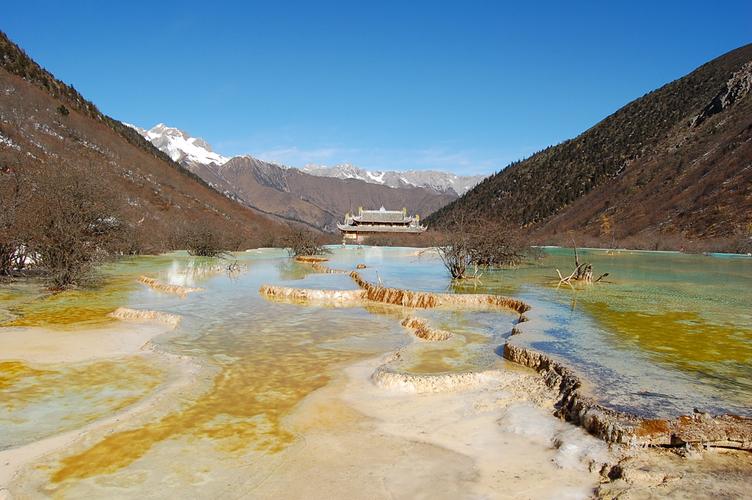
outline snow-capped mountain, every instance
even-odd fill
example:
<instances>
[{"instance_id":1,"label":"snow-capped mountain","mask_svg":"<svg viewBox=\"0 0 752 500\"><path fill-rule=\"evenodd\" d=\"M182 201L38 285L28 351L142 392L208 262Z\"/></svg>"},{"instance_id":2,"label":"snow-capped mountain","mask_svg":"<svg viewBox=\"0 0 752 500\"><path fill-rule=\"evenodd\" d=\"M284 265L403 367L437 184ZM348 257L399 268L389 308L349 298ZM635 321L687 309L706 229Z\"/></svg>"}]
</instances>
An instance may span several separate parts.
<instances>
[{"instance_id":1,"label":"snow-capped mountain","mask_svg":"<svg viewBox=\"0 0 752 500\"><path fill-rule=\"evenodd\" d=\"M160 123L148 130L126 123L126 125L136 130L159 149L170 156L172 160L181 163L196 163L204 165L214 164L221 165L231 159L214 152L209 144L201 138L192 137L182 130Z\"/></svg>"},{"instance_id":2,"label":"snow-capped mountain","mask_svg":"<svg viewBox=\"0 0 752 500\"><path fill-rule=\"evenodd\" d=\"M400 172L396 171L371 171L348 164L342 164L329 167L328 166L309 164L301 169L305 172L313 175L346 179L359 179L366 182L386 185L392 187L414 186L427 188L440 192L454 191L457 195L462 195L480 182L485 176L460 176L447 172L424 170L413 170Z\"/></svg>"},{"instance_id":3,"label":"snow-capped mountain","mask_svg":"<svg viewBox=\"0 0 752 500\"><path fill-rule=\"evenodd\" d=\"M342 179L356 179L373 184L378 184L394 188L411 187L421 187L440 194L462 195L481 181L485 176L459 176L449 172L413 170L401 172L395 171L371 171L348 164L328 166L310 164L298 170L310 175ZM175 161L204 178L215 172L206 172L206 167L223 165L231 159L214 152L209 144L201 138L193 137L181 130L161 123L148 130L125 123L136 130L159 149L167 154ZM216 184L216 179L209 179L212 185ZM280 164L275 166L286 168Z\"/></svg>"},{"instance_id":4,"label":"snow-capped mountain","mask_svg":"<svg viewBox=\"0 0 752 500\"><path fill-rule=\"evenodd\" d=\"M287 167L263 161L247 155L228 158L214 152L204 140L192 137L180 130L160 124L148 131L129 124L155 146L212 187L229 198L279 220L298 223L327 232L336 231L336 223L340 222L345 213L354 211L358 206L371 207L387 206L406 209L412 214L427 216L457 198L457 194L452 190L438 190L406 184L393 188L383 182L387 177L368 177L369 182L346 180L334 176L314 175L297 168Z\"/></svg>"}]
</instances>

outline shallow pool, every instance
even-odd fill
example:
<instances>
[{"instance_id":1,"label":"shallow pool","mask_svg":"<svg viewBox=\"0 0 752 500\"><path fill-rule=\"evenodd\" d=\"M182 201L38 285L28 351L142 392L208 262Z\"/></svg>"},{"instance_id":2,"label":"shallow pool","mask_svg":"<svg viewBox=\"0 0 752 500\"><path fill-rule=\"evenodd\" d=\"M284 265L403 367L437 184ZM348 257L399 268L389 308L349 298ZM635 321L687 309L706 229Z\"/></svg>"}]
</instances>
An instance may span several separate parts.
<instances>
[{"instance_id":1,"label":"shallow pool","mask_svg":"<svg viewBox=\"0 0 752 500\"><path fill-rule=\"evenodd\" d=\"M267 249L234 254L245 270L228 275L184 254L130 259L108 267L98 289L48 296L32 285L12 289L0 303L6 324L71 328L76 319L89 325L110 321L105 315L118 305L176 313L184 318L177 329L154 340L161 351L194 358L215 371L203 390L183 395L180 406L124 432L115 432L66 456L47 471L50 493L87 479L148 463L152 454L168 454L189 444L210 443L215 452L237 457L251 452L268 456L300 440L285 424L285 419L307 395L327 384L347 364L403 348L402 370L418 373L476 370L506 366L498 352L514 324L515 316L506 312L441 310L410 312L456 334L449 342L415 343L399 322L407 314L402 308L381 306L329 307L269 301L257 293L263 283L307 288L352 289L356 286L347 275L314 273L309 265L292 262L282 250ZM585 287L556 286L556 269L571 270L574 259L568 250L547 249L544 259L512 269L485 271L479 280L453 286L435 253L409 248L333 247L328 266L347 270L364 263L363 276L374 283L417 290L513 295L531 304L530 321L515 341L556 356L587 377L592 393L608 406L651 416L674 416L694 409L751 415L752 392L752 259L733 259L665 253L581 251L581 259L593 262L596 273L609 272L608 281ZM161 383L164 375L138 359L124 359L119 362L88 363L71 368L0 364L0 389L13 396L0 406L0 435L14 436L0 446L13 446L66 430L135 404ZM170 283L202 287L203 291L182 298L158 292L134 282L141 273Z\"/></svg>"}]
</instances>

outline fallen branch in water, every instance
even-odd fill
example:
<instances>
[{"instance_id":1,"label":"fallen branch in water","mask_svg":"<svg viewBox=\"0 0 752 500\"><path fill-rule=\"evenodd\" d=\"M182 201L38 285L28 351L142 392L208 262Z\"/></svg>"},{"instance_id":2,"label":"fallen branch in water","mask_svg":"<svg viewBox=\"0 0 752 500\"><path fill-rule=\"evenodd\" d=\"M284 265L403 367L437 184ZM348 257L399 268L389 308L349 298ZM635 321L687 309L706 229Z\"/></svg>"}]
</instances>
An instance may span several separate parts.
<instances>
[{"instance_id":1,"label":"fallen branch in water","mask_svg":"<svg viewBox=\"0 0 752 500\"><path fill-rule=\"evenodd\" d=\"M604 273L594 279L592 264L586 262L580 263L577 248L575 243L574 247L575 267L571 274L565 277L561 273L558 268L556 269L559 279L559 285L563 284L572 285L572 281L578 281L590 284L600 282L603 278L607 277L610 273Z\"/></svg>"}]
</instances>

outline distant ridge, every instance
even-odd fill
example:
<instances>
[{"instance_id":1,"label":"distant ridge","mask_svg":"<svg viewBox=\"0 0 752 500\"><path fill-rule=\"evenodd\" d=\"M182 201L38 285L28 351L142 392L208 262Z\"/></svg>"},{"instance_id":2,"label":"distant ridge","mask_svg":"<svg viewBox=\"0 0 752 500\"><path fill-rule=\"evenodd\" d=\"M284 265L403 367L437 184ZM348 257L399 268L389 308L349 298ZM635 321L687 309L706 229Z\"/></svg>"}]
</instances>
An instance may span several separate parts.
<instances>
[{"instance_id":1,"label":"distant ridge","mask_svg":"<svg viewBox=\"0 0 752 500\"><path fill-rule=\"evenodd\" d=\"M459 199L433 214L428 220L428 224L444 225L458 212L506 220L510 225L523 227L542 242L572 242L565 234L569 230L595 237L604 236L604 216L618 239L675 235L688 239L726 238L745 233L752 225L752 62L752 45L746 45L708 62L689 74L628 104L577 137L546 149L487 178Z\"/></svg>"},{"instance_id":2,"label":"distant ridge","mask_svg":"<svg viewBox=\"0 0 752 500\"><path fill-rule=\"evenodd\" d=\"M315 165L309 164L302 168L304 172L314 175L347 179L358 179L366 182L385 185L392 187L416 186L434 190L440 193L451 193L462 195L481 181L485 176L480 175L472 176L460 176L447 172L431 170L385 171L371 171L348 164L343 164L332 166Z\"/></svg>"},{"instance_id":3,"label":"distant ridge","mask_svg":"<svg viewBox=\"0 0 752 500\"><path fill-rule=\"evenodd\" d=\"M424 217L458 197L455 190L441 183L443 179L450 182L457 177L452 174L443 174L437 181L440 187L419 186L404 181L392 187L385 182L371 182L352 176L337 176L313 175L303 170L263 161L248 155L227 158L213 151L207 142L178 129L161 123L148 130L132 125L128 125L182 166L202 179L209 185L229 197L247 206L286 222L299 223L321 231L337 232L336 223L342 221L346 213L355 211L359 207L378 207L382 205L399 210L405 208Z\"/></svg>"}]
</instances>

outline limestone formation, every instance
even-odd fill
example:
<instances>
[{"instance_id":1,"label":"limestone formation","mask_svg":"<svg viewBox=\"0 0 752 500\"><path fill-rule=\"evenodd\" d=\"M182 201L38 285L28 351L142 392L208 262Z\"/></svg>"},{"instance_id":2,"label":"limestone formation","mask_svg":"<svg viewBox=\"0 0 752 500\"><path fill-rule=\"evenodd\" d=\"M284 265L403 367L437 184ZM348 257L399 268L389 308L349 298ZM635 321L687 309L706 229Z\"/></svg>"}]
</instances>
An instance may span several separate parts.
<instances>
[{"instance_id":1,"label":"limestone formation","mask_svg":"<svg viewBox=\"0 0 752 500\"><path fill-rule=\"evenodd\" d=\"M349 304L355 305L363 303L363 290L324 290L286 287L267 285L262 285L259 292L266 297L283 300L308 303L328 303L340 305Z\"/></svg>"},{"instance_id":2,"label":"limestone formation","mask_svg":"<svg viewBox=\"0 0 752 500\"><path fill-rule=\"evenodd\" d=\"M319 263L328 261L328 258L318 256L300 255L295 257L295 261L303 263Z\"/></svg>"},{"instance_id":3,"label":"limestone formation","mask_svg":"<svg viewBox=\"0 0 752 500\"><path fill-rule=\"evenodd\" d=\"M411 329L416 337L428 341L442 341L447 340L453 335L449 331L432 328L425 319L413 317L408 317L401 322L402 326Z\"/></svg>"},{"instance_id":4,"label":"limestone formation","mask_svg":"<svg viewBox=\"0 0 752 500\"><path fill-rule=\"evenodd\" d=\"M607 408L581 392L582 381L576 373L551 357L531 349L513 344L508 340L504 345L503 356L509 360L533 369L539 373L548 387L558 392L559 399L555 406L557 416L585 428L590 433L608 442L632 446L681 447L718 447L752 451L752 419L730 415L712 416L702 413L671 419L647 419ZM525 313L531 309L529 305L517 299L497 295L481 294L455 294L424 292L385 287L368 282L355 270L349 273L360 290L311 290L263 285L259 292L267 297L304 302L326 302L334 304L360 304L374 302L414 308L459 307L505 308L520 313L518 323L512 330L510 338L524 333L521 324L527 320ZM390 363L401 356L398 351L392 359L379 367L372 376L374 382L383 387L396 387L413 392L439 392L474 386L488 379L492 372L473 372L442 374L412 374L399 372L390 367ZM402 325L413 330L416 336L425 340L447 340L452 333L433 329L422 318L408 317L402 321ZM345 272L331 269L319 263L312 263L323 272Z\"/></svg>"},{"instance_id":5,"label":"limestone formation","mask_svg":"<svg viewBox=\"0 0 752 500\"><path fill-rule=\"evenodd\" d=\"M108 316L124 321L154 321L175 327L180 323L181 317L178 315L158 311L146 310L140 310L122 307L118 307L115 311L111 312Z\"/></svg>"},{"instance_id":6,"label":"limestone formation","mask_svg":"<svg viewBox=\"0 0 752 500\"><path fill-rule=\"evenodd\" d=\"M407 392L422 393L450 392L474 388L487 383L499 377L499 370L491 370L483 372L467 372L432 374L415 374L396 371L384 364L375 370L372 376L374 383L380 387L388 389L396 389Z\"/></svg>"},{"instance_id":7,"label":"limestone formation","mask_svg":"<svg viewBox=\"0 0 752 500\"><path fill-rule=\"evenodd\" d=\"M175 294L184 297L189 293L200 291L203 289L197 288L186 287L179 285L175 285L167 284L146 276L139 276L138 281L151 288L162 292Z\"/></svg>"},{"instance_id":8,"label":"limestone formation","mask_svg":"<svg viewBox=\"0 0 752 500\"><path fill-rule=\"evenodd\" d=\"M608 442L635 446L681 447L720 447L752 451L752 419L730 415L713 416L703 413L681 416L674 419L647 419L606 408L594 400L580 392L581 380L573 371L550 357L530 349L512 344L508 341L504 346L504 358L534 369L540 373L549 387L558 390L560 398L556 405L558 416L581 426L594 435Z\"/></svg>"},{"instance_id":9,"label":"limestone formation","mask_svg":"<svg viewBox=\"0 0 752 500\"><path fill-rule=\"evenodd\" d=\"M530 306L517 299L498 295L480 294L455 294L413 291L404 289L390 288L372 284L364 279L354 270L349 276L366 292L366 298L373 301L413 308L460 307L464 308L483 307L502 308L514 311L521 315L530 309Z\"/></svg>"}]
</instances>

